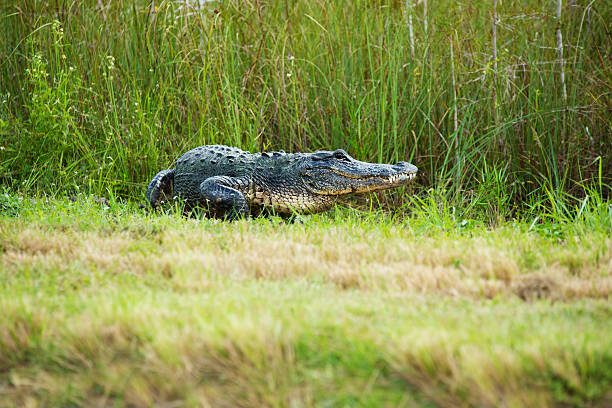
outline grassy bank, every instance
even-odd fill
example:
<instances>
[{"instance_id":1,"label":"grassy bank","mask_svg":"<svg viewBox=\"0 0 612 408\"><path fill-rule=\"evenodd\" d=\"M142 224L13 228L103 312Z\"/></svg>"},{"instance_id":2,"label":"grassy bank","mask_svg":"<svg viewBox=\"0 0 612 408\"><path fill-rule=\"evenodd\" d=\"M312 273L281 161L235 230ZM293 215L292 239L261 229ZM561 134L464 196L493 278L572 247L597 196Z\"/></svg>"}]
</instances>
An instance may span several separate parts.
<instances>
[{"instance_id":1,"label":"grassy bank","mask_svg":"<svg viewBox=\"0 0 612 408\"><path fill-rule=\"evenodd\" d=\"M490 3L478 1L418 3L352 0L329 3L319 1L211 2L201 7L184 2L114 1L102 3L50 1L24 1L18 6L5 1L0 8L0 86L1 182L24 191L75 191L76 187L107 196L107 189L123 196L140 196L150 177L188 148L203 144L226 143L255 151L281 148L289 151L343 148L359 159L380 162L411 160L422 170L418 186L448 189L454 201L497 182L508 200L500 212L510 215L512 207L544 199L549 191L583 197L583 185L601 179L608 196L611 170L610 67L612 6L606 1L574 1L567 4L558 20L553 2L503 1L495 11ZM556 31L559 26L563 40L564 66L560 68Z\"/></svg>"},{"instance_id":2,"label":"grassy bank","mask_svg":"<svg viewBox=\"0 0 612 408\"><path fill-rule=\"evenodd\" d=\"M612 310L609 303L612 292L612 214L608 205L585 208L580 221L553 223L512 222L491 230L482 223L433 213L422 206L407 219L345 209L306 218L304 223L289 224L273 218L227 223L203 219L185 219L175 212L150 215L130 204L100 202L92 198L30 200L4 194L0 226L0 303L4 319L0 319L0 396L3 406L102 406L115 405L150 406L444 406L606 406L612 403Z\"/></svg>"}]
</instances>

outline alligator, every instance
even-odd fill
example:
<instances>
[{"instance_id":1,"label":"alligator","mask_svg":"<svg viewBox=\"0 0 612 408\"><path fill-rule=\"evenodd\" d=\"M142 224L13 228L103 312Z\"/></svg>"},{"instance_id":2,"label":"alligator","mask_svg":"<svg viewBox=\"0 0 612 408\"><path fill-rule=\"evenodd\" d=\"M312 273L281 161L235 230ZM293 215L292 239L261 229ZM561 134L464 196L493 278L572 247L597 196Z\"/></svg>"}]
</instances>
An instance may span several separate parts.
<instances>
[{"instance_id":1,"label":"alligator","mask_svg":"<svg viewBox=\"0 0 612 408\"><path fill-rule=\"evenodd\" d=\"M253 154L233 147L218 145L205 145L186 152L176 162L175 168L160 171L151 181L146 192L146 197L152 207L157 208L169 199L178 199L184 203L187 211L199 207L207 209L209 214L234 219L271 212L285 218L297 214L315 213L325 211L332 207L338 197L398 187L406 184L416 176L418 168L407 162L399 162L393 165L368 163L356 160L343 150L327 151L323 150L310 153L286 153L282 151L257 153Z\"/></svg>"}]
</instances>

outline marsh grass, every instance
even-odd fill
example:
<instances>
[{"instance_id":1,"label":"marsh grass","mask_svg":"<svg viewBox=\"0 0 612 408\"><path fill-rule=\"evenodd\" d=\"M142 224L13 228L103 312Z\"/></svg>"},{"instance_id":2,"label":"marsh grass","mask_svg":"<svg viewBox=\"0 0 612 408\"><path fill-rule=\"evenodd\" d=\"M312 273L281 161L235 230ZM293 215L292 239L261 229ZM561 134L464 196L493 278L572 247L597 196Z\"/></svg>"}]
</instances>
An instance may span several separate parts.
<instances>
[{"instance_id":1,"label":"marsh grass","mask_svg":"<svg viewBox=\"0 0 612 408\"><path fill-rule=\"evenodd\" d=\"M418 186L444 191L455 205L473 193L489 203L491 215L507 218L537 202L549 205L547 193L584 198L583 185L599 182L604 198L610 192L610 63L610 25L612 9L607 2L574 2L562 13L567 100L560 93L555 31L558 22L553 4L525 0L498 4L497 59L493 62L491 37L492 9L486 2L435 2L424 12L422 2L407 10L403 2L356 1L333 2L213 2L200 6L186 2L113 1L100 4L25 1L18 7L3 2L0 71L2 149L0 159L3 183L24 191L86 191L102 195L141 196L145 184L159 169L166 168L186 149L203 144L224 143L255 151L281 148L289 151L343 148L359 159L380 162L413 161L422 171ZM412 35L407 14L413 13ZM407 202L402 195L393 204ZM414 39L414 57L409 40Z\"/></svg>"},{"instance_id":2,"label":"marsh grass","mask_svg":"<svg viewBox=\"0 0 612 408\"><path fill-rule=\"evenodd\" d=\"M340 208L330 213L306 217L303 223L290 224L276 218L232 222L184 217L172 208L165 213L146 213L132 204L112 200L105 202L82 195L75 200L19 197L6 193L1 196L0 233L0 308L0 393L4 406L72 405L77 406L337 406L607 406L612 399L610 298L612 294L612 210L609 205L586 204L574 221L553 223L511 222L490 230L482 221L462 219L446 210L416 203L410 217Z\"/></svg>"}]
</instances>

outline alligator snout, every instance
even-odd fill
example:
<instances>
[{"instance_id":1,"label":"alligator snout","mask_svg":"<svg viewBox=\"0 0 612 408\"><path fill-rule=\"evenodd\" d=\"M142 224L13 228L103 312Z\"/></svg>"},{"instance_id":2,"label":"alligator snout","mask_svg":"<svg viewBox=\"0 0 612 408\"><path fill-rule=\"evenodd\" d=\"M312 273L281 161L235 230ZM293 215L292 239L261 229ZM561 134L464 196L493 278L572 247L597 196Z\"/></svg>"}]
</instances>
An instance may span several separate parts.
<instances>
[{"instance_id":1,"label":"alligator snout","mask_svg":"<svg viewBox=\"0 0 612 408\"><path fill-rule=\"evenodd\" d=\"M416 173L418 172L418 168L412 164L411 163L402 161L403 162L399 162L394 165L393 164L393 168L399 172L404 173Z\"/></svg>"}]
</instances>

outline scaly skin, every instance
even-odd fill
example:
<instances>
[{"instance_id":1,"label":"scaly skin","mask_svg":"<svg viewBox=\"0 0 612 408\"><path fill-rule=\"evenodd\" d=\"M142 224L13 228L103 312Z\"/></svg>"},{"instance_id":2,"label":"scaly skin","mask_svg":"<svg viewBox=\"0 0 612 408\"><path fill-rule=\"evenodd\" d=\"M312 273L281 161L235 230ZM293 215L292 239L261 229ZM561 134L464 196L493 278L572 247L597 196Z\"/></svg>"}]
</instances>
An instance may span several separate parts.
<instances>
[{"instance_id":1,"label":"scaly skin","mask_svg":"<svg viewBox=\"0 0 612 408\"><path fill-rule=\"evenodd\" d=\"M177 161L174 169L163 170L154 177L147 190L147 199L155 209L166 199L176 197L185 202L187 208L206 207L214 214L224 214L233 219L251 214L257 215L266 209L285 217L295 213L314 213L328 210L339 196L398 187L407 183L415 177L418 169L410 163L400 162L394 165L368 163L355 160L342 150L290 154L283 152L259 153L253 154L229 146L209 145L196 148L185 153Z\"/></svg>"}]
</instances>

